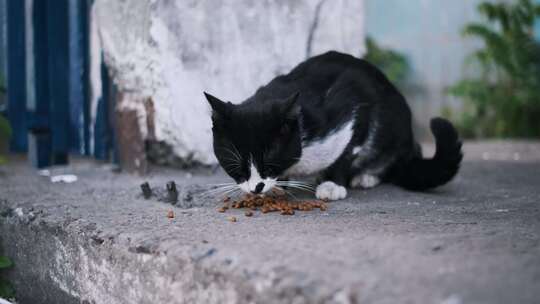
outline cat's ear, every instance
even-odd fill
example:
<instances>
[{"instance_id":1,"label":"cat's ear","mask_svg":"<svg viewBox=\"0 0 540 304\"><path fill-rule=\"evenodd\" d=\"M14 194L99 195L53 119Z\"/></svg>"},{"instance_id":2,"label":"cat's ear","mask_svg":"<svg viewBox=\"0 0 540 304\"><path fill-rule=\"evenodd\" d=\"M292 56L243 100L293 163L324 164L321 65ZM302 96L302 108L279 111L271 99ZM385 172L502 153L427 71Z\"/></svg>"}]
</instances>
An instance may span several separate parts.
<instances>
[{"instance_id":1,"label":"cat's ear","mask_svg":"<svg viewBox=\"0 0 540 304\"><path fill-rule=\"evenodd\" d=\"M284 103L284 109L287 119L295 120L300 114L301 108L298 101L300 92L296 92L286 99Z\"/></svg>"},{"instance_id":2,"label":"cat's ear","mask_svg":"<svg viewBox=\"0 0 540 304\"><path fill-rule=\"evenodd\" d=\"M225 118L229 118L233 107L232 103L222 101L216 97L206 92L203 92L211 107L213 111L213 118L218 118L216 117Z\"/></svg>"}]
</instances>

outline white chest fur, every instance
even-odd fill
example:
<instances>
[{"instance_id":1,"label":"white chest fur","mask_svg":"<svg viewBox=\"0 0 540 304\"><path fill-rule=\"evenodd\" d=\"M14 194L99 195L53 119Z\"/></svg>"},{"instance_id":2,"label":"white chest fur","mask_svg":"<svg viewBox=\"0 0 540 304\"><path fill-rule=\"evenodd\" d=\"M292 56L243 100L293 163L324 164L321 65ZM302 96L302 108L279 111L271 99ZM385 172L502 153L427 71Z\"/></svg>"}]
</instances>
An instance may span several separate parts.
<instances>
[{"instance_id":1,"label":"white chest fur","mask_svg":"<svg viewBox=\"0 0 540 304\"><path fill-rule=\"evenodd\" d=\"M353 121L351 120L340 127L322 139L307 143L303 148L300 160L292 167L287 170L286 175L309 175L323 170L333 164L342 153L347 146L351 139L353 134Z\"/></svg>"}]
</instances>

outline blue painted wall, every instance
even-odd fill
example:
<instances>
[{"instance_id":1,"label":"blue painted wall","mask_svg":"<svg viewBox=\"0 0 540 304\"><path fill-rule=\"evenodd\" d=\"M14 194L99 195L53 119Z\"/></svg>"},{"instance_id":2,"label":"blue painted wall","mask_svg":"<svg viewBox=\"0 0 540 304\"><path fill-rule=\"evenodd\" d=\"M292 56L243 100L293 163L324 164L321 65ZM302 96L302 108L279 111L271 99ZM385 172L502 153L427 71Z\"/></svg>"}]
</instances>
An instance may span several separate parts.
<instances>
[{"instance_id":1,"label":"blue painted wall","mask_svg":"<svg viewBox=\"0 0 540 304\"><path fill-rule=\"evenodd\" d=\"M6 17L7 19L6 10L6 0L0 0L0 75L5 78L6 72L6 50L7 26ZM0 106L2 103L0 100Z\"/></svg>"},{"instance_id":2,"label":"blue painted wall","mask_svg":"<svg viewBox=\"0 0 540 304\"><path fill-rule=\"evenodd\" d=\"M537 18L535 25L535 35L537 40L540 41L540 18ZM534 1L538 4L540 4L540 0L536 0Z\"/></svg>"},{"instance_id":3,"label":"blue painted wall","mask_svg":"<svg viewBox=\"0 0 540 304\"><path fill-rule=\"evenodd\" d=\"M413 70L410 80L413 86L419 89L405 93L414 113L416 122L424 132L419 132L424 136L430 117L438 115L443 105L455 106L460 105L458 101L444 94L445 89L466 74L463 63L465 57L480 45L478 41L463 38L460 33L465 24L480 19L475 7L482 1L475 0L440 1L424 0L366 0L366 32L383 46L390 47L405 54L411 62Z\"/></svg>"},{"instance_id":4,"label":"blue painted wall","mask_svg":"<svg viewBox=\"0 0 540 304\"><path fill-rule=\"evenodd\" d=\"M6 55L7 46L6 48L7 40L7 23L6 0L0 0L0 79L2 79L4 87L6 85L5 80L7 73L6 69L7 61ZM0 116L7 106L5 94L0 92Z\"/></svg>"},{"instance_id":5,"label":"blue painted wall","mask_svg":"<svg viewBox=\"0 0 540 304\"><path fill-rule=\"evenodd\" d=\"M25 1L7 1L6 11L7 13L7 44L9 47L7 54L7 96L8 102L7 111L7 115L13 131L12 137L10 143L11 150L15 152L25 152L27 149L27 135L26 90L26 68L25 45Z\"/></svg>"},{"instance_id":6,"label":"blue painted wall","mask_svg":"<svg viewBox=\"0 0 540 304\"><path fill-rule=\"evenodd\" d=\"M0 17L7 16L0 20L0 25L7 25L7 59L3 60L0 42L0 69L4 61L7 65L8 86L7 113L14 132L10 145L12 150L18 152L28 152L31 163L40 168L53 164L66 164L70 154L78 154L91 155L90 146L90 130L93 126L101 136L95 139L97 145L100 149L99 159L110 160L114 146L112 141L114 137L109 106L109 95L104 92L98 112L99 122L95 127L90 120L90 89L89 16L92 0L16 0L0 0ZM102 87L109 88L108 82ZM4 37L0 31L0 39ZM7 3L4 10L3 3Z\"/></svg>"}]
</instances>

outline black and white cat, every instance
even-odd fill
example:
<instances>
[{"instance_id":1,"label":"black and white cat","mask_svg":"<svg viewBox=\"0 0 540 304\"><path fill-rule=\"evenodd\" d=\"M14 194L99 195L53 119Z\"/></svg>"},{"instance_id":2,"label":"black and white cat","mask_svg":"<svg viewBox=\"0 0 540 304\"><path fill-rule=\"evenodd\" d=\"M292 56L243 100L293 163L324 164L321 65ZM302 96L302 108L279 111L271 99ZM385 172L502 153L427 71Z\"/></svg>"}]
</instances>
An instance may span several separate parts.
<instances>
[{"instance_id":1,"label":"black and white cat","mask_svg":"<svg viewBox=\"0 0 540 304\"><path fill-rule=\"evenodd\" d=\"M295 176L319 174L320 182L315 191L317 198L333 200L346 198L347 192L346 187L372 188L382 182L389 182L411 190L423 190L444 184L451 180L457 172L462 159L461 144L456 131L449 121L439 118L432 119L431 128L436 140L436 154L430 159L423 158L418 144L414 141L411 126L411 112L403 96L377 68L364 60L333 51L309 59L299 65L288 74L276 77L268 84L258 89L252 97L237 105L223 101L205 92L212 109L214 152L221 166L236 182L238 187L248 193L264 193L275 187L286 185L305 187L301 182L281 182L277 179Z\"/></svg>"}]
</instances>

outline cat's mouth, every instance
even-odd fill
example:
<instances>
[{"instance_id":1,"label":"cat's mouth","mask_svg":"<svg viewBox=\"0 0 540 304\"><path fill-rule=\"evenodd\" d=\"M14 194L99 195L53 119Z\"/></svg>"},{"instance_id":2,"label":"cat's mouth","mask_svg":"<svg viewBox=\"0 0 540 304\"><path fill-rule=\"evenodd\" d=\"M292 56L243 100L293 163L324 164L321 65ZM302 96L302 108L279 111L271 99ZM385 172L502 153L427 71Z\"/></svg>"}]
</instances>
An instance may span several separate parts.
<instances>
[{"instance_id":1,"label":"cat's mouth","mask_svg":"<svg viewBox=\"0 0 540 304\"><path fill-rule=\"evenodd\" d=\"M242 183L238 184L239 188L246 193L255 194L264 194L272 189L277 186L277 179L271 178L264 178L266 179L258 178L252 178Z\"/></svg>"}]
</instances>

